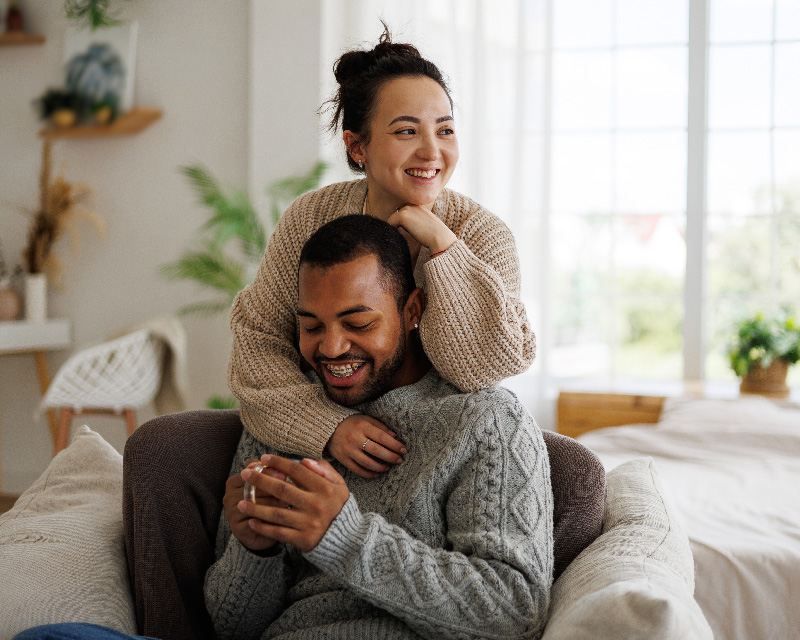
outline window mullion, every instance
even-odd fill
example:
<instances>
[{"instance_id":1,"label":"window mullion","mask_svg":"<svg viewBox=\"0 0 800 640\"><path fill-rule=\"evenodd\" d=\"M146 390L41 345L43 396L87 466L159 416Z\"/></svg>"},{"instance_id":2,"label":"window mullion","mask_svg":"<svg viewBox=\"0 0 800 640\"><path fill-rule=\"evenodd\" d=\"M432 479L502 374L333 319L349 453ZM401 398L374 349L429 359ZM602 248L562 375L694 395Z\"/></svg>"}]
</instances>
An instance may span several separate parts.
<instances>
[{"instance_id":1,"label":"window mullion","mask_svg":"<svg viewBox=\"0 0 800 640\"><path fill-rule=\"evenodd\" d=\"M687 158L686 264L684 290L683 356L685 380L700 380L704 378L706 348L706 310L707 272L706 247L707 223L706 219L708 76L709 0L690 0L689 5Z\"/></svg>"}]
</instances>

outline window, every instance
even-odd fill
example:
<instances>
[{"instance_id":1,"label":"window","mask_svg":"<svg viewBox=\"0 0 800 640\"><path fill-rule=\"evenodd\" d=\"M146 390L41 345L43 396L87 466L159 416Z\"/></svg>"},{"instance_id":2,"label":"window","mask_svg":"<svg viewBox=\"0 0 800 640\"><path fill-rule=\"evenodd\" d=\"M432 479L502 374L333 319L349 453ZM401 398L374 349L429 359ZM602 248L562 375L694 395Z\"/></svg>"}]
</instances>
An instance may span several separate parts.
<instances>
[{"instance_id":1,"label":"window","mask_svg":"<svg viewBox=\"0 0 800 640\"><path fill-rule=\"evenodd\" d=\"M723 352L734 320L745 312L785 305L800 313L800 5L794 0L431 0L425 3L376 3L358 40L372 41L381 15L399 36L413 41L452 78L462 159L450 186L470 196L503 218L515 234L522 267L523 297L539 342L537 361L531 371L509 383L546 423L553 389L571 382L604 387L610 381L661 384L693 378L734 381Z\"/></svg>"}]
</instances>

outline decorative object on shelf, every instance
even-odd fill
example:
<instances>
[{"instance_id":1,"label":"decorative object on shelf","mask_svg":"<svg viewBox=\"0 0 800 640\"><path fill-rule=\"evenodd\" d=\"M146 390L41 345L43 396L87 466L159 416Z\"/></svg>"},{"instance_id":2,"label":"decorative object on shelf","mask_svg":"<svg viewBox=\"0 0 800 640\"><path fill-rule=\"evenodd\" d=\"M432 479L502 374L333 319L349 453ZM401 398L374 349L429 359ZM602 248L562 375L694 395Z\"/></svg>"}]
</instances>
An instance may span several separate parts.
<instances>
[{"instance_id":1,"label":"decorative object on shelf","mask_svg":"<svg viewBox=\"0 0 800 640\"><path fill-rule=\"evenodd\" d=\"M21 32L24 30L24 18L16 0L9 0L7 10L4 17L6 31L10 33Z\"/></svg>"},{"instance_id":2,"label":"decorative object on shelf","mask_svg":"<svg viewBox=\"0 0 800 640\"><path fill-rule=\"evenodd\" d=\"M180 315L195 314L205 316L212 316L229 310L237 293L252 281L265 251L270 234L286 206L299 195L318 187L328 164L319 161L308 174L275 182L266 189L270 199L270 226L264 227L246 192L239 190L226 194L208 170L199 165L182 167L181 171L188 179L201 202L210 209L210 217L201 228L203 235L200 239L198 248L184 251L178 259L160 267L160 274L170 280L189 280L220 294L218 299L193 303L179 309ZM207 402L207 408L238 408L238 402L233 396L213 396ZM238 241L238 257L227 251L229 240Z\"/></svg>"},{"instance_id":3,"label":"decorative object on shelf","mask_svg":"<svg viewBox=\"0 0 800 640\"><path fill-rule=\"evenodd\" d=\"M1 243L0 245L0 321L4 321L15 320L19 315L21 308L21 301L19 295L12 286L11 281L12 274L7 267L5 262Z\"/></svg>"},{"instance_id":4,"label":"decorative object on shelf","mask_svg":"<svg viewBox=\"0 0 800 640\"><path fill-rule=\"evenodd\" d=\"M27 273L24 278L25 296L25 318L27 321L40 323L47 319L47 279L44 273Z\"/></svg>"},{"instance_id":5,"label":"decorative object on shelf","mask_svg":"<svg viewBox=\"0 0 800 640\"><path fill-rule=\"evenodd\" d=\"M56 89L50 88L39 98L35 102L39 109L41 119L48 120L57 128L65 128L74 126L79 118L86 112L86 102L78 93L65 89Z\"/></svg>"},{"instance_id":6,"label":"decorative object on shelf","mask_svg":"<svg viewBox=\"0 0 800 640\"><path fill-rule=\"evenodd\" d=\"M800 325L787 313L770 317L766 317L760 313L754 317L745 319L738 323L735 335L728 350L728 355L732 369L741 378L740 389L742 393L766 395L771 397L784 398L788 396L790 391L785 382L789 366L800 360Z\"/></svg>"},{"instance_id":7,"label":"decorative object on shelf","mask_svg":"<svg viewBox=\"0 0 800 640\"><path fill-rule=\"evenodd\" d=\"M134 76L137 30L137 23L131 23L126 25L107 27L99 31L94 31L72 27L68 27L65 39L65 85L68 90L80 95L93 113L96 109L109 108L111 119L133 108L134 98Z\"/></svg>"},{"instance_id":8,"label":"decorative object on shelf","mask_svg":"<svg viewBox=\"0 0 800 640\"><path fill-rule=\"evenodd\" d=\"M51 181L51 155L52 139L46 138L43 143L42 164L40 176L40 201L38 210L34 212L28 233L27 242L22 254L24 267L28 274L45 274L58 286L62 268L53 250L55 245L65 233L69 233L73 242L73 248L77 250L78 238L75 222L82 217L94 224L100 234L104 234L104 225L102 219L95 213L81 206L89 197L91 190L87 185L75 185L67 181L61 173Z\"/></svg>"}]
</instances>

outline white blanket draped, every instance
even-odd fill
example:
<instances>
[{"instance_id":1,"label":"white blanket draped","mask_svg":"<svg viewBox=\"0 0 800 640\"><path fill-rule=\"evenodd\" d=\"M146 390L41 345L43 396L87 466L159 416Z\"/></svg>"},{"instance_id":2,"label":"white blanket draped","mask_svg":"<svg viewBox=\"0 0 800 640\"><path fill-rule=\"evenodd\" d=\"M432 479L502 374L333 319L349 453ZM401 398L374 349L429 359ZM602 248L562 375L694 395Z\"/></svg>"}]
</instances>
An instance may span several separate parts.
<instances>
[{"instance_id":1,"label":"white blanket draped","mask_svg":"<svg viewBox=\"0 0 800 640\"><path fill-rule=\"evenodd\" d=\"M689 536L696 564L696 597L718 640L768 640L798 637L800 626L800 433L800 408L779 405L762 397L745 397L735 400L668 400L658 425L635 425L592 431L579 440L598 454L608 470L633 457L651 456Z\"/></svg>"}]
</instances>

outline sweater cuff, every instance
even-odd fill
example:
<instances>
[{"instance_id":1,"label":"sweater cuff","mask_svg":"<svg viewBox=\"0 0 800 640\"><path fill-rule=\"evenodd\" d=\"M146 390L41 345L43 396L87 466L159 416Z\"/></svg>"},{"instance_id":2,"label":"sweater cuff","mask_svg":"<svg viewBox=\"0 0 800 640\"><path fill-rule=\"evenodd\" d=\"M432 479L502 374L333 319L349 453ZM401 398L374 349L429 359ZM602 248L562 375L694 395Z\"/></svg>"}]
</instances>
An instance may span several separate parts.
<instances>
[{"instance_id":1,"label":"sweater cuff","mask_svg":"<svg viewBox=\"0 0 800 640\"><path fill-rule=\"evenodd\" d=\"M248 581L257 583L266 576L274 575L276 568L282 567L285 548L281 543L272 548L278 548L277 552L271 555L262 555L245 547L236 537L233 534L221 559L229 569L232 575L246 575Z\"/></svg>"},{"instance_id":2,"label":"sweater cuff","mask_svg":"<svg viewBox=\"0 0 800 640\"><path fill-rule=\"evenodd\" d=\"M368 524L361 512L352 493L339 513L330 525L326 533L314 549L303 554L306 559L319 568L332 573L340 575L345 573L349 558L357 557L363 548L364 541Z\"/></svg>"},{"instance_id":3,"label":"sweater cuff","mask_svg":"<svg viewBox=\"0 0 800 640\"><path fill-rule=\"evenodd\" d=\"M463 240L458 239L445 252L439 255L434 259L430 259L424 264L423 268L426 274L426 280L429 284L434 283L448 283L450 287L464 280L465 266L469 266L470 269L488 273L492 270L474 254ZM500 283L500 292L502 295L502 283Z\"/></svg>"}]
</instances>

